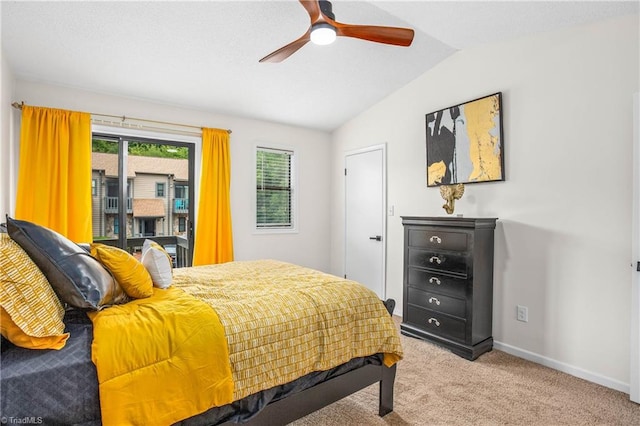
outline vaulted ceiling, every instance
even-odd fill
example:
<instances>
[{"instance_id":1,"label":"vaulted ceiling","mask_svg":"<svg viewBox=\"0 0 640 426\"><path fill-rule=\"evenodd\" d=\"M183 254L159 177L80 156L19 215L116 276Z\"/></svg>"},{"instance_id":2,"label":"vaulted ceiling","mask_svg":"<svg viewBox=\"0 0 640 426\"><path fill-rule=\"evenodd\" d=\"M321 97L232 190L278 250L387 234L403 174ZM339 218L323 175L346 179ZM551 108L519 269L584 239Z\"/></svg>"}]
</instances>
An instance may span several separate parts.
<instances>
[{"instance_id":1,"label":"vaulted ceiling","mask_svg":"<svg viewBox=\"0 0 640 426\"><path fill-rule=\"evenodd\" d=\"M328 46L306 45L282 63L258 63L260 58L301 36L309 27L309 16L298 1L260 1L59 2L23 2L1 1L3 55L17 78L43 82L220 113L331 131L422 74L458 50L533 34L639 12L638 1L497 1L332 1L336 21L346 23L407 27L415 29L414 43L408 48L392 46L343 37Z\"/></svg>"}]
</instances>

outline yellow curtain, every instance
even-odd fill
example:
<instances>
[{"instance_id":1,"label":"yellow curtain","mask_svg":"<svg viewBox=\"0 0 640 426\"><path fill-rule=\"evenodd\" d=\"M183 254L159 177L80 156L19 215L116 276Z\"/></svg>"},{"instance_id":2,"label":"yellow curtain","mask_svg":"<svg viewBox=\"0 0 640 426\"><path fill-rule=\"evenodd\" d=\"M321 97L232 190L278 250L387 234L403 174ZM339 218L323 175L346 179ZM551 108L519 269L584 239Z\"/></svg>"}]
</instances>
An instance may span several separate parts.
<instances>
[{"instance_id":1,"label":"yellow curtain","mask_svg":"<svg viewBox=\"0 0 640 426\"><path fill-rule=\"evenodd\" d=\"M228 262L233 260L233 245L230 200L230 160L229 133L225 130L203 128L202 135L202 158L201 177L198 212L194 245L193 266Z\"/></svg>"},{"instance_id":2,"label":"yellow curtain","mask_svg":"<svg viewBox=\"0 0 640 426\"><path fill-rule=\"evenodd\" d=\"M33 222L54 230L76 242L90 242L92 238L91 151L91 114L85 113L38 107L34 107L23 105L22 112L20 143L20 151L15 214L16 218Z\"/></svg>"}]
</instances>

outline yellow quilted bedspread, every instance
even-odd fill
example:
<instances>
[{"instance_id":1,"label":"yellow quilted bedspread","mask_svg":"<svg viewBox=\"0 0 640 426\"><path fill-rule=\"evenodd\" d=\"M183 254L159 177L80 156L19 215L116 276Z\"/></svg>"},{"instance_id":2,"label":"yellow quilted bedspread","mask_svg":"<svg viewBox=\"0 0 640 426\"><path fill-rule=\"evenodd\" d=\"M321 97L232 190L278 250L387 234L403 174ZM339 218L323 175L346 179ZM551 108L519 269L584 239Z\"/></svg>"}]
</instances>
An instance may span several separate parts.
<instances>
[{"instance_id":1,"label":"yellow quilted bedspread","mask_svg":"<svg viewBox=\"0 0 640 426\"><path fill-rule=\"evenodd\" d=\"M356 357L385 353L384 363L390 366L402 358L402 350L397 330L385 307L375 294L360 284L296 265L274 261L249 261L175 269L173 286L166 290L154 288L153 296L90 313L94 326L92 357L98 373L103 425L161 425L170 424L268 388L289 382L310 372L330 369Z\"/></svg>"},{"instance_id":2,"label":"yellow quilted bedspread","mask_svg":"<svg viewBox=\"0 0 640 426\"><path fill-rule=\"evenodd\" d=\"M168 425L202 412L214 405L223 405L232 402L233 385L224 330L215 312L206 304L175 288L164 290L154 288L154 294L148 298L135 300L123 305L113 306L98 312L88 313L94 324L94 339L92 345L92 359L97 369L103 425Z\"/></svg>"},{"instance_id":3,"label":"yellow quilted bedspread","mask_svg":"<svg viewBox=\"0 0 640 426\"><path fill-rule=\"evenodd\" d=\"M397 330L392 319L374 292L357 283L296 265L270 260L261 260L174 269L174 285L213 307L225 329L234 384L233 400L237 400L258 391L288 382L310 372L330 369L353 358L380 353L385 353L385 364L390 366L402 358L402 348Z\"/></svg>"}]
</instances>

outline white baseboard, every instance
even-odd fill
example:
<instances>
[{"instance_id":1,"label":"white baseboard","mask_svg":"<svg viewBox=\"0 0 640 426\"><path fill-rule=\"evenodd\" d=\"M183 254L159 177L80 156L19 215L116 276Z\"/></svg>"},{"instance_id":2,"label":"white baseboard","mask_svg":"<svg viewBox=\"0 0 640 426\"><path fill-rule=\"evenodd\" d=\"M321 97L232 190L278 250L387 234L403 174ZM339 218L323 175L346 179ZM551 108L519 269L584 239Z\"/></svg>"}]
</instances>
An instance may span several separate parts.
<instances>
[{"instance_id":1,"label":"white baseboard","mask_svg":"<svg viewBox=\"0 0 640 426\"><path fill-rule=\"evenodd\" d=\"M496 341L494 341L494 348L507 353L545 366L568 374L627 394L630 394L630 385L611 378L599 375L571 365L543 356L526 350Z\"/></svg>"}]
</instances>

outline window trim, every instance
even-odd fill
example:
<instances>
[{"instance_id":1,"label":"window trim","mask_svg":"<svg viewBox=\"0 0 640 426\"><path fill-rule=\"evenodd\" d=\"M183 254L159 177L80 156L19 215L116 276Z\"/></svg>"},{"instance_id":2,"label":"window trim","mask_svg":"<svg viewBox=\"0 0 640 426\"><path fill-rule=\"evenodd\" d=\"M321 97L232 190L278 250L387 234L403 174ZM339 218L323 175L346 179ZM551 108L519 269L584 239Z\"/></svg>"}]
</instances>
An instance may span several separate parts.
<instances>
[{"instance_id":1,"label":"window trim","mask_svg":"<svg viewBox=\"0 0 640 426\"><path fill-rule=\"evenodd\" d=\"M270 143L259 143L254 144L253 148L252 169L252 217L251 221L253 234L291 234L298 233L299 226L298 201L298 165L300 160L298 149L293 147ZM260 149L267 150L279 150L292 152L291 159L291 217L292 226L288 227L258 227L256 219L257 213L257 194L256 190L257 186L256 176L257 164L257 154Z\"/></svg>"}]
</instances>

